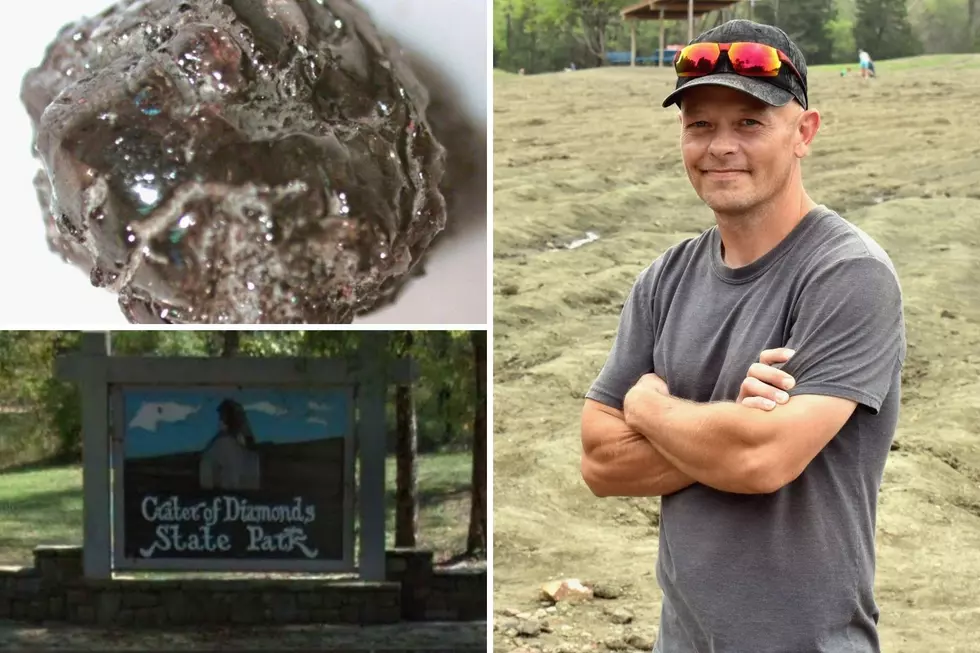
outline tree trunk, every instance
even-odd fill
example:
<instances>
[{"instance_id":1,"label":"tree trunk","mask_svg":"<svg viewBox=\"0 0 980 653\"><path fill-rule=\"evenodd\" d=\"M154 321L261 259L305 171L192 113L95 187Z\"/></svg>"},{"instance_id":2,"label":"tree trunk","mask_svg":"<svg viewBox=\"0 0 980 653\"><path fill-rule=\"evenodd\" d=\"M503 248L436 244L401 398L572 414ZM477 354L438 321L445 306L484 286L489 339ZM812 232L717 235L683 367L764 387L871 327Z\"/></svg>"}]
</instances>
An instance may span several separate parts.
<instances>
[{"instance_id":1,"label":"tree trunk","mask_svg":"<svg viewBox=\"0 0 980 653\"><path fill-rule=\"evenodd\" d=\"M443 420L443 431L442 444L447 444L453 442L454 436L454 426L449 414L449 401L451 397L451 389L447 386L443 386L439 391L437 398L437 409Z\"/></svg>"},{"instance_id":2,"label":"tree trunk","mask_svg":"<svg viewBox=\"0 0 980 653\"><path fill-rule=\"evenodd\" d=\"M221 348L220 357L233 357L238 355L240 350L240 331L223 331L221 334Z\"/></svg>"},{"instance_id":3,"label":"tree trunk","mask_svg":"<svg viewBox=\"0 0 980 653\"><path fill-rule=\"evenodd\" d=\"M467 555L473 555L480 551L486 552L487 540L487 519L486 496L487 470L487 448L486 345L487 332L474 330L471 334L476 376L476 398L473 430L471 515L467 540Z\"/></svg>"},{"instance_id":4,"label":"tree trunk","mask_svg":"<svg viewBox=\"0 0 980 653\"><path fill-rule=\"evenodd\" d=\"M452 391L454 384L454 378L446 374L439 389L437 397L437 410L443 422L442 446L454 442L455 425L450 412L450 401L452 397ZM429 342L433 344L433 348L436 355L440 360L448 360L450 356L450 348L452 344L452 338L449 332L442 331L438 332L430 332L428 336Z\"/></svg>"},{"instance_id":5,"label":"tree trunk","mask_svg":"<svg viewBox=\"0 0 980 653\"><path fill-rule=\"evenodd\" d=\"M413 548L417 545L418 533L417 468L417 423L413 393L411 386L399 386L396 390L396 504L395 547ZM405 356L410 354L413 343L413 336L411 332L405 332L403 336L401 354Z\"/></svg>"}]
</instances>

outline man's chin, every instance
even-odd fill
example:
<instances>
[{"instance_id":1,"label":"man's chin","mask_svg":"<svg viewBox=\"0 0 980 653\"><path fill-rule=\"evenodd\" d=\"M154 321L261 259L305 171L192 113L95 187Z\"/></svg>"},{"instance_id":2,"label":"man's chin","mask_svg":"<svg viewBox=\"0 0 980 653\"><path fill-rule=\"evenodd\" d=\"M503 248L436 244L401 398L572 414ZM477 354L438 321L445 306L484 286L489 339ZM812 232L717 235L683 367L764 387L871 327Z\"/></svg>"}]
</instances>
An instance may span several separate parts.
<instances>
[{"instance_id":1,"label":"man's chin","mask_svg":"<svg viewBox=\"0 0 980 653\"><path fill-rule=\"evenodd\" d=\"M743 213L755 206L756 202L751 198L730 193L706 193L700 196L704 202L714 213L729 214Z\"/></svg>"}]
</instances>

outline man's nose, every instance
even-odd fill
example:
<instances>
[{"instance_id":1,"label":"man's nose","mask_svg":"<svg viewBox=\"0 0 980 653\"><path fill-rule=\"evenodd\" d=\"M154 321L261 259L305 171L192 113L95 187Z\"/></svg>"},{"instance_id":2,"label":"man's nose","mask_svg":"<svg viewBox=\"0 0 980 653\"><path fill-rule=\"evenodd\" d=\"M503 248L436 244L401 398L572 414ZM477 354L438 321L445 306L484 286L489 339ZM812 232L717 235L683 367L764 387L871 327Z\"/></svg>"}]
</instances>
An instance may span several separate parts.
<instances>
[{"instance_id":1,"label":"man's nose","mask_svg":"<svg viewBox=\"0 0 980 653\"><path fill-rule=\"evenodd\" d=\"M737 152L739 145L736 136L731 130L723 129L719 129L713 133L709 146L709 153L718 157L722 157Z\"/></svg>"}]
</instances>

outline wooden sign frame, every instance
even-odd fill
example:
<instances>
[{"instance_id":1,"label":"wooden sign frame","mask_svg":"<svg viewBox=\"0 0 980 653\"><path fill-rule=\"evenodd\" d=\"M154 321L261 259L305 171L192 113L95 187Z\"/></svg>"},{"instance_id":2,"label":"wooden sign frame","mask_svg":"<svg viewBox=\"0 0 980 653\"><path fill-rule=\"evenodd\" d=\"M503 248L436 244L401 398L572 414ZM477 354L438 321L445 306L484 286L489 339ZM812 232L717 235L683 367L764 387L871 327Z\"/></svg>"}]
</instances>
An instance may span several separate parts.
<instances>
[{"instance_id":1,"label":"wooden sign frame","mask_svg":"<svg viewBox=\"0 0 980 653\"><path fill-rule=\"evenodd\" d=\"M246 357L227 358L123 357L112 356L110 333L84 333L81 352L56 359L56 377L79 383L82 399L84 526L83 566L86 578L111 578L113 570L140 569L165 569L175 571L303 571L311 573L358 571L363 580L383 581L385 576L385 516L386 401L388 384L408 385L418 378L417 364L409 359L388 360L386 332L364 331L360 348L352 357L341 359ZM126 428L119 417L111 425L110 415L121 416L122 388L164 388L168 386L291 388L313 389L347 387L354 393L353 418L345 442L344 554L342 560L228 559L127 559L124 552L122 510L124 476L122 451L111 442L120 438ZM359 564L354 567L354 499L356 490L360 523ZM355 452L359 463L358 478L354 478Z\"/></svg>"}]
</instances>

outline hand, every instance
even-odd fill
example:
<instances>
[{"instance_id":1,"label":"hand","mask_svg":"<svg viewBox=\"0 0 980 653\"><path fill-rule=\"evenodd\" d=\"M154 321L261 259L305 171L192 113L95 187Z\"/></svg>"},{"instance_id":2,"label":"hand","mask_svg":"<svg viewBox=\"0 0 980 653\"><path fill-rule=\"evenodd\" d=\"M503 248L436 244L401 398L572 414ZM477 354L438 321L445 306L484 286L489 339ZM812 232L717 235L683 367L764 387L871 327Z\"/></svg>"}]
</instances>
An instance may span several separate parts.
<instances>
[{"instance_id":1,"label":"hand","mask_svg":"<svg viewBox=\"0 0 980 653\"><path fill-rule=\"evenodd\" d=\"M624 418L628 423L632 413L632 409L637 401L643 403L658 398L659 395L670 396L666 382L654 373L649 373L643 375L627 393L624 398L623 407Z\"/></svg>"},{"instance_id":2,"label":"hand","mask_svg":"<svg viewBox=\"0 0 980 653\"><path fill-rule=\"evenodd\" d=\"M760 361L750 366L747 377L743 380L736 403L740 403L746 406L768 411L774 409L777 405L786 403L790 398L786 392L795 386L795 379L790 375L772 366L776 364L787 362L795 353L793 349L783 348L764 350L760 356Z\"/></svg>"},{"instance_id":3,"label":"hand","mask_svg":"<svg viewBox=\"0 0 980 653\"><path fill-rule=\"evenodd\" d=\"M654 373L647 373L640 377L640 378L634 386L634 388L639 387L646 392L654 391L666 396L670 396L669 390L666 382Z\"/></svg>"}]
</instances>

